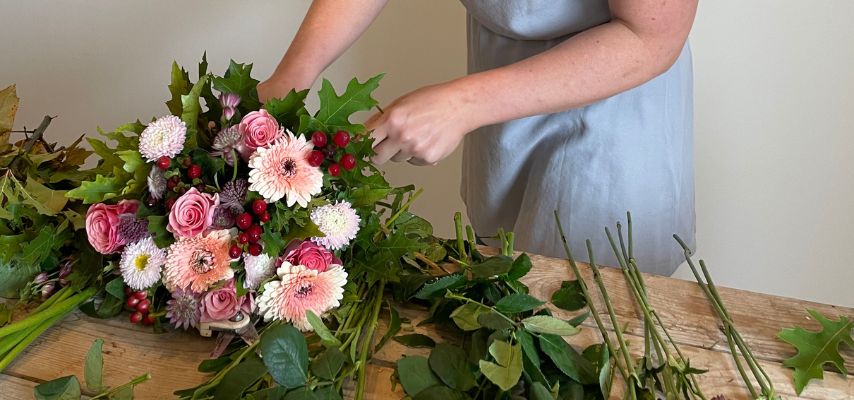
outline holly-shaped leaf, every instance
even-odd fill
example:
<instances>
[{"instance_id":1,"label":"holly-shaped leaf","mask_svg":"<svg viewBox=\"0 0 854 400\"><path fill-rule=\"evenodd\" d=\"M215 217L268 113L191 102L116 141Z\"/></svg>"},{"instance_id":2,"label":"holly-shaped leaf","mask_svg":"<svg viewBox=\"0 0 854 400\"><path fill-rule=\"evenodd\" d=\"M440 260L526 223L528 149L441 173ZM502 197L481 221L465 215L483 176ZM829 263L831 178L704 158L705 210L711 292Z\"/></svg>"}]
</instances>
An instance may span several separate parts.
<instances>
[{"instance_id":1,"label":"holly-shaped leaf","mask_svg":"<svg viewBox=\"0 0 854 400\"><path fill-rule=\"evenodd\" d=\"M251 77L252 64L241 64L231 60L229 67L224 76L214 78L213 83L213 88L224 93L235 93L241 97L241 101L238 107L244 114L252 110L257 110L261 105L258 97L256 88L259 81Z\"/></svg>"},{"instance_id":2,"label":"holly-shaped leaf","mask_svg":"<svg viewBox=\"0 0 854 400\"><path fill-rule=\"evenodd\" d=\"M271 115L275 117L280 124L293 131L297 129L302 115L307 115L304 102L308 94L308 89L297 92L293 88L284 98L278 99L269 99L264 106Z\"/></svg>"},{"instance_id":3,"label":"holly-shaped leaf","mask_svg":"<svg viewBox=\"0 0 854 400\"><path fill-rule=\"evenodd\" d=\"M181 116L183 112L183 104L181 98L184 95L188 94L190 92L191 84L189 80L189 74L175 62L173 61L171 72L171 82L168 87L172 97L166 104L171 113L176 116Z\"/></svg>"},{"instance_id":4,"label":"holly-shaped leaf","mask_svg":"<svg viewBox=\"0 0 854 400\"><path fill-rule=\"evenodd\" d=\"M844 343L854 349L854 338L852 338L852 328L854 328L854 322L843 316L834 321L827 318L815 310L807 310L812 317L821 324L823 330L816 332L808 331L799 327L783 329L778 335L780 339L794 346L799 351L795 356L784 361L784 365L794 369L794 376L796 391L799 395L811 379L823 379L823 366L829 362L844 374L848 374L839 351L840 343Z\"/></svg>"},{"instance_id":5,"label":"holly-shaped leaf","mask_svg":"<svg viewBox=\"0 0 854 400\"><path fill-rule=\"evenodd\" d=\"M362 84L355 78L348 83L346 90L340 96L336 94L332 84L324 78L321 88L318 92L320 100L320 106L313 119L309 124L309 129L330 132L344 130L353 133L359 133L365 128L361 125L353 124L349 121L350 116L356 112L369 110L379 103L370 95L378 86L383 74L380 74L369 79ZM301 129L303 128L301 120Z\"/></svg>"}]
</instances>

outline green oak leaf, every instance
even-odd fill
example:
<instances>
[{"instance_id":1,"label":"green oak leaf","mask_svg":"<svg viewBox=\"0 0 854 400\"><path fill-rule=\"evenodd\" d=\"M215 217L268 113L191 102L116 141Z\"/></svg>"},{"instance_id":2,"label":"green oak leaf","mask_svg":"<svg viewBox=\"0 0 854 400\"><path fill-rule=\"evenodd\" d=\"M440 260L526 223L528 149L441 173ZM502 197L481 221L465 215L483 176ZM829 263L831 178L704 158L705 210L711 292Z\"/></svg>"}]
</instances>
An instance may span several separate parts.
<instances>
[{"instance_id":1,"label":"green oak leaf","mask_svg":"<svg viewBox=\"0 0 854 400\"><path fill-rule=\"evenodd\" d=\"M309 92L308 88L298 92L292 89L284 98L278 99L271 99L267 101L264 107L281 125L293 131L297 131L301 115L308 115L304 102Z\"/></svg>"},{"instance_id":2,"label":"green oak leaf","mask_svg":"<svg viewBox=\"0 0 854 400\"><path fill-rule=\"evenodd\" d=\"M183 104L181 98L184 95L188 94L190 91L191 85L188 72L177 64L178 63L173 61L171 72L171 82L168 87L172 97L166 104L171 114L177 116L181 116L183 112Z\"/></svg>"},{"instance_id":3,"label":"green oak leaf","mask_svg":"<svg viewBox=\"0 0 854 400\"><path fill-rule=\"evenodd\" d=\"M224 93L235 93L241 97L241 101L238 107L244 114L250 111L258 109L261 105L258 97L256 88L259 81L251 77L252 64L247 64L237 63L231 59L227 72L221 77L215 77L213 80L213 88Z\"/></svg>"},{"instance_id":4,"label":"green oak leaf","mask_svg":"<svg viewBox=\"0 0 854 400\"><path fill-rule=\"evenodd\" d=\"M97 174L95 181L88 181L82 182L80 186L67 192L66 196L72 199L82 200L84 204L94 204L112 198L117 197L124 188L125 184L124 180L115 176L106 176Z\"/></svg>"},{"instance_id":5,"label":"green oak leaf","mask_svg":"<svg viewBox=\"0 0 854 400\"><path fill-rule=\"evenodd\" d=\"M339 96L335 91L332 85L328 80L324 79L318 92L320 100L320 107L307 127L326 132L331 132L342 130L354 133L361 133L363 126L351 123L349 119L352 114L356 112L369 110L379 103L371 95L378 86L384 74L380 74L369 79L363 83L359 83L355 77L348 84L344 92ZM303 128L301 120L301 129Z\"/></svg>"},{"instance_id":6,"label":"green oak leaf","mask_svg":"<svg viewBox=\"0 0 854 400\"><path fill-rule=\"evenodd\" d=\"M23 189L19 191L22 199L22 203L26 204L34 208L42 215L52 216L62 211L68 200L65 196L66 191L51 189L41 184L33 177L29 176Z\"/></svg>"},{"instance_id":7,"label":"green oak leaf","mask_svg":"<svg viewBox=\"0 0 854 400\"><path fill-rule=\"evenodd\" d=\"M208 79L208 75L201 77L193 86L189 93L181 96L181 100L183 107L181 115L181 120L187 125L187 134L184 146L185 149L194 149L198 147L200 142L198 135L198 118L201 111L200 99L202 90L203 90Z\"/></svg>"},{"instance_id":8,"label":"green oak leaf","mask_svg":"<svg viewBox=\"0 0 854 400\"><path fill-rule=\"evenodd\" d=\"M794 369L794 378L797 395L800 394L811 379L823 379L823 366L828 363L834 365L842 374L847 374L844 362L839 352L839 345L843 343L854 349L854 338L852 338L852 328L854 328L854 322L843 316L834 321L829 319L817 311L809 308L808 313L823 327L819 332L808 331L800 327L788 328L781 330L778 335L780 339L794 346L799 351L796 355L784 361L784 365Z\"/></svg>"}]
</instances>

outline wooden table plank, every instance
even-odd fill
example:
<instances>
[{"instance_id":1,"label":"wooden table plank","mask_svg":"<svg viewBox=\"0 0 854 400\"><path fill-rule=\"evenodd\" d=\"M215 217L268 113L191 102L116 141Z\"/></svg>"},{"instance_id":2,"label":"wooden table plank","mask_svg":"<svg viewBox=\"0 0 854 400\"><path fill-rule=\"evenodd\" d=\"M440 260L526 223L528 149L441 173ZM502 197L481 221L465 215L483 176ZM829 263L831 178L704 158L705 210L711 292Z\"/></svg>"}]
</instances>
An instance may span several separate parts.
<instances>
[{"instance_id":1,"label":"wooden table plank","mask_svg":"<svg viewBox=\"0 0 854 400\"><path fill-rule=\"evenodd\" d=\"M207 375L196 372L197 363L206 358L214 342L183 330L154 335L146 328L129 324L124 318L103 321L77 313L48 331L23 353L0 377L0 399L31 398L34 384L70 374L82 375L82 361L93 340L99 337L105 339L105 385L117 385L145 372L152 372L152 380L138 387L137 399L170 399L174 390L192 387L205 380ZM700 383L707 394L724 394L731 399L746 398L746 392L738 376L710 307L695 283L660 277L646 276L650 297L673 335L694 366L711 370L700 377ZM794 353L793 349L776 339L776 333L783 327L797 325L816 328L816 322L805 319L805 307L814 308L828 315L847 315L854 318L854 310L760 294L721 288L721 293L740 330L759 357L780 393L794 398L790 370L783 367L779 362ZM402 354L426 356L427 350L408 349L391 340L375 357L368 373L370 379L367 385L368 398L385 399L403 397L400 385L393 391L390 383L394 364ZM532 255L534 269L525 279L533 295L546 299L571 275L564 261ZM629 325L627 335L632 343L642 344L642 328L619 270L603 269L603 276L622 322ZM809 399L854 399L854 380L826 371L824 381L811 383L801 397ZM587 321L581 334L567 339L575 346L582 347L601 340L592 319ZM439 341L458 342L454 333L427 326L413 328L405 333L418 332L428 334ZM426 317L423 310L409 306L400 306L401 315L417 322ZM593 286L588 269L582 265L584 278ZM845 350L848 366L854 359L850 350ZM561 317L570 317L570 313L554 310ZM380 334L386 325L381 321Z\"/></svg>"}]
</instances>

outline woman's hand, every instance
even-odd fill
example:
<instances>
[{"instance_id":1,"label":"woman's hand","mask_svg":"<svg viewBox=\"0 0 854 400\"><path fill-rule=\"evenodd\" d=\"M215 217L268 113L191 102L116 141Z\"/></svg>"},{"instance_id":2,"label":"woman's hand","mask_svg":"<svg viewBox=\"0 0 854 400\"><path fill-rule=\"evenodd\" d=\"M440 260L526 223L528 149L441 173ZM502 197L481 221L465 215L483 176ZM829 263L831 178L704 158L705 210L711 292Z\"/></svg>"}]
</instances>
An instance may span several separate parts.
<instances>
[{"instance_id":1,"label":"woman's hand","mask_svg":"<svg viewBox=\"0 0 854 400\"><path fill-rule=\"evenodd\" d=\"M377 154L371 160L377 164L382 164L390 160L397 162L407 161L416 165L434 165L452 153L465 135L477 127L474 113L467 109L464 92L453 82L424 87L409 93L395 100L380 113L374 115L366 123L367 128L375 139L374 148Z\"/></svg>"}]
</instances>

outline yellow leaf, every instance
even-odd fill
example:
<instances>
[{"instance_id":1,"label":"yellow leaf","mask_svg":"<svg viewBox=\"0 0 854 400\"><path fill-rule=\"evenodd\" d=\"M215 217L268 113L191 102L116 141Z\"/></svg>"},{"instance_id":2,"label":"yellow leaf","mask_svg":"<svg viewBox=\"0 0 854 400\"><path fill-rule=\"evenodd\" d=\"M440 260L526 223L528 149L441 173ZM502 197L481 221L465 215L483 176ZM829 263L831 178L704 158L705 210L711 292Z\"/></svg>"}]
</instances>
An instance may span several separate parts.
<instances>
[{"instance_id":1,"label":"yellow leaf","mask_svg":"<svg viewBox=\"0 0 854 400\"><path fill-rule=\"evenodd\" d=\"M13 125L19 102L19 99L16 94L16 88L14 84L0 91L0 145L8 141L8 132L12 130Z\"/></svg>"}]
</instances>

